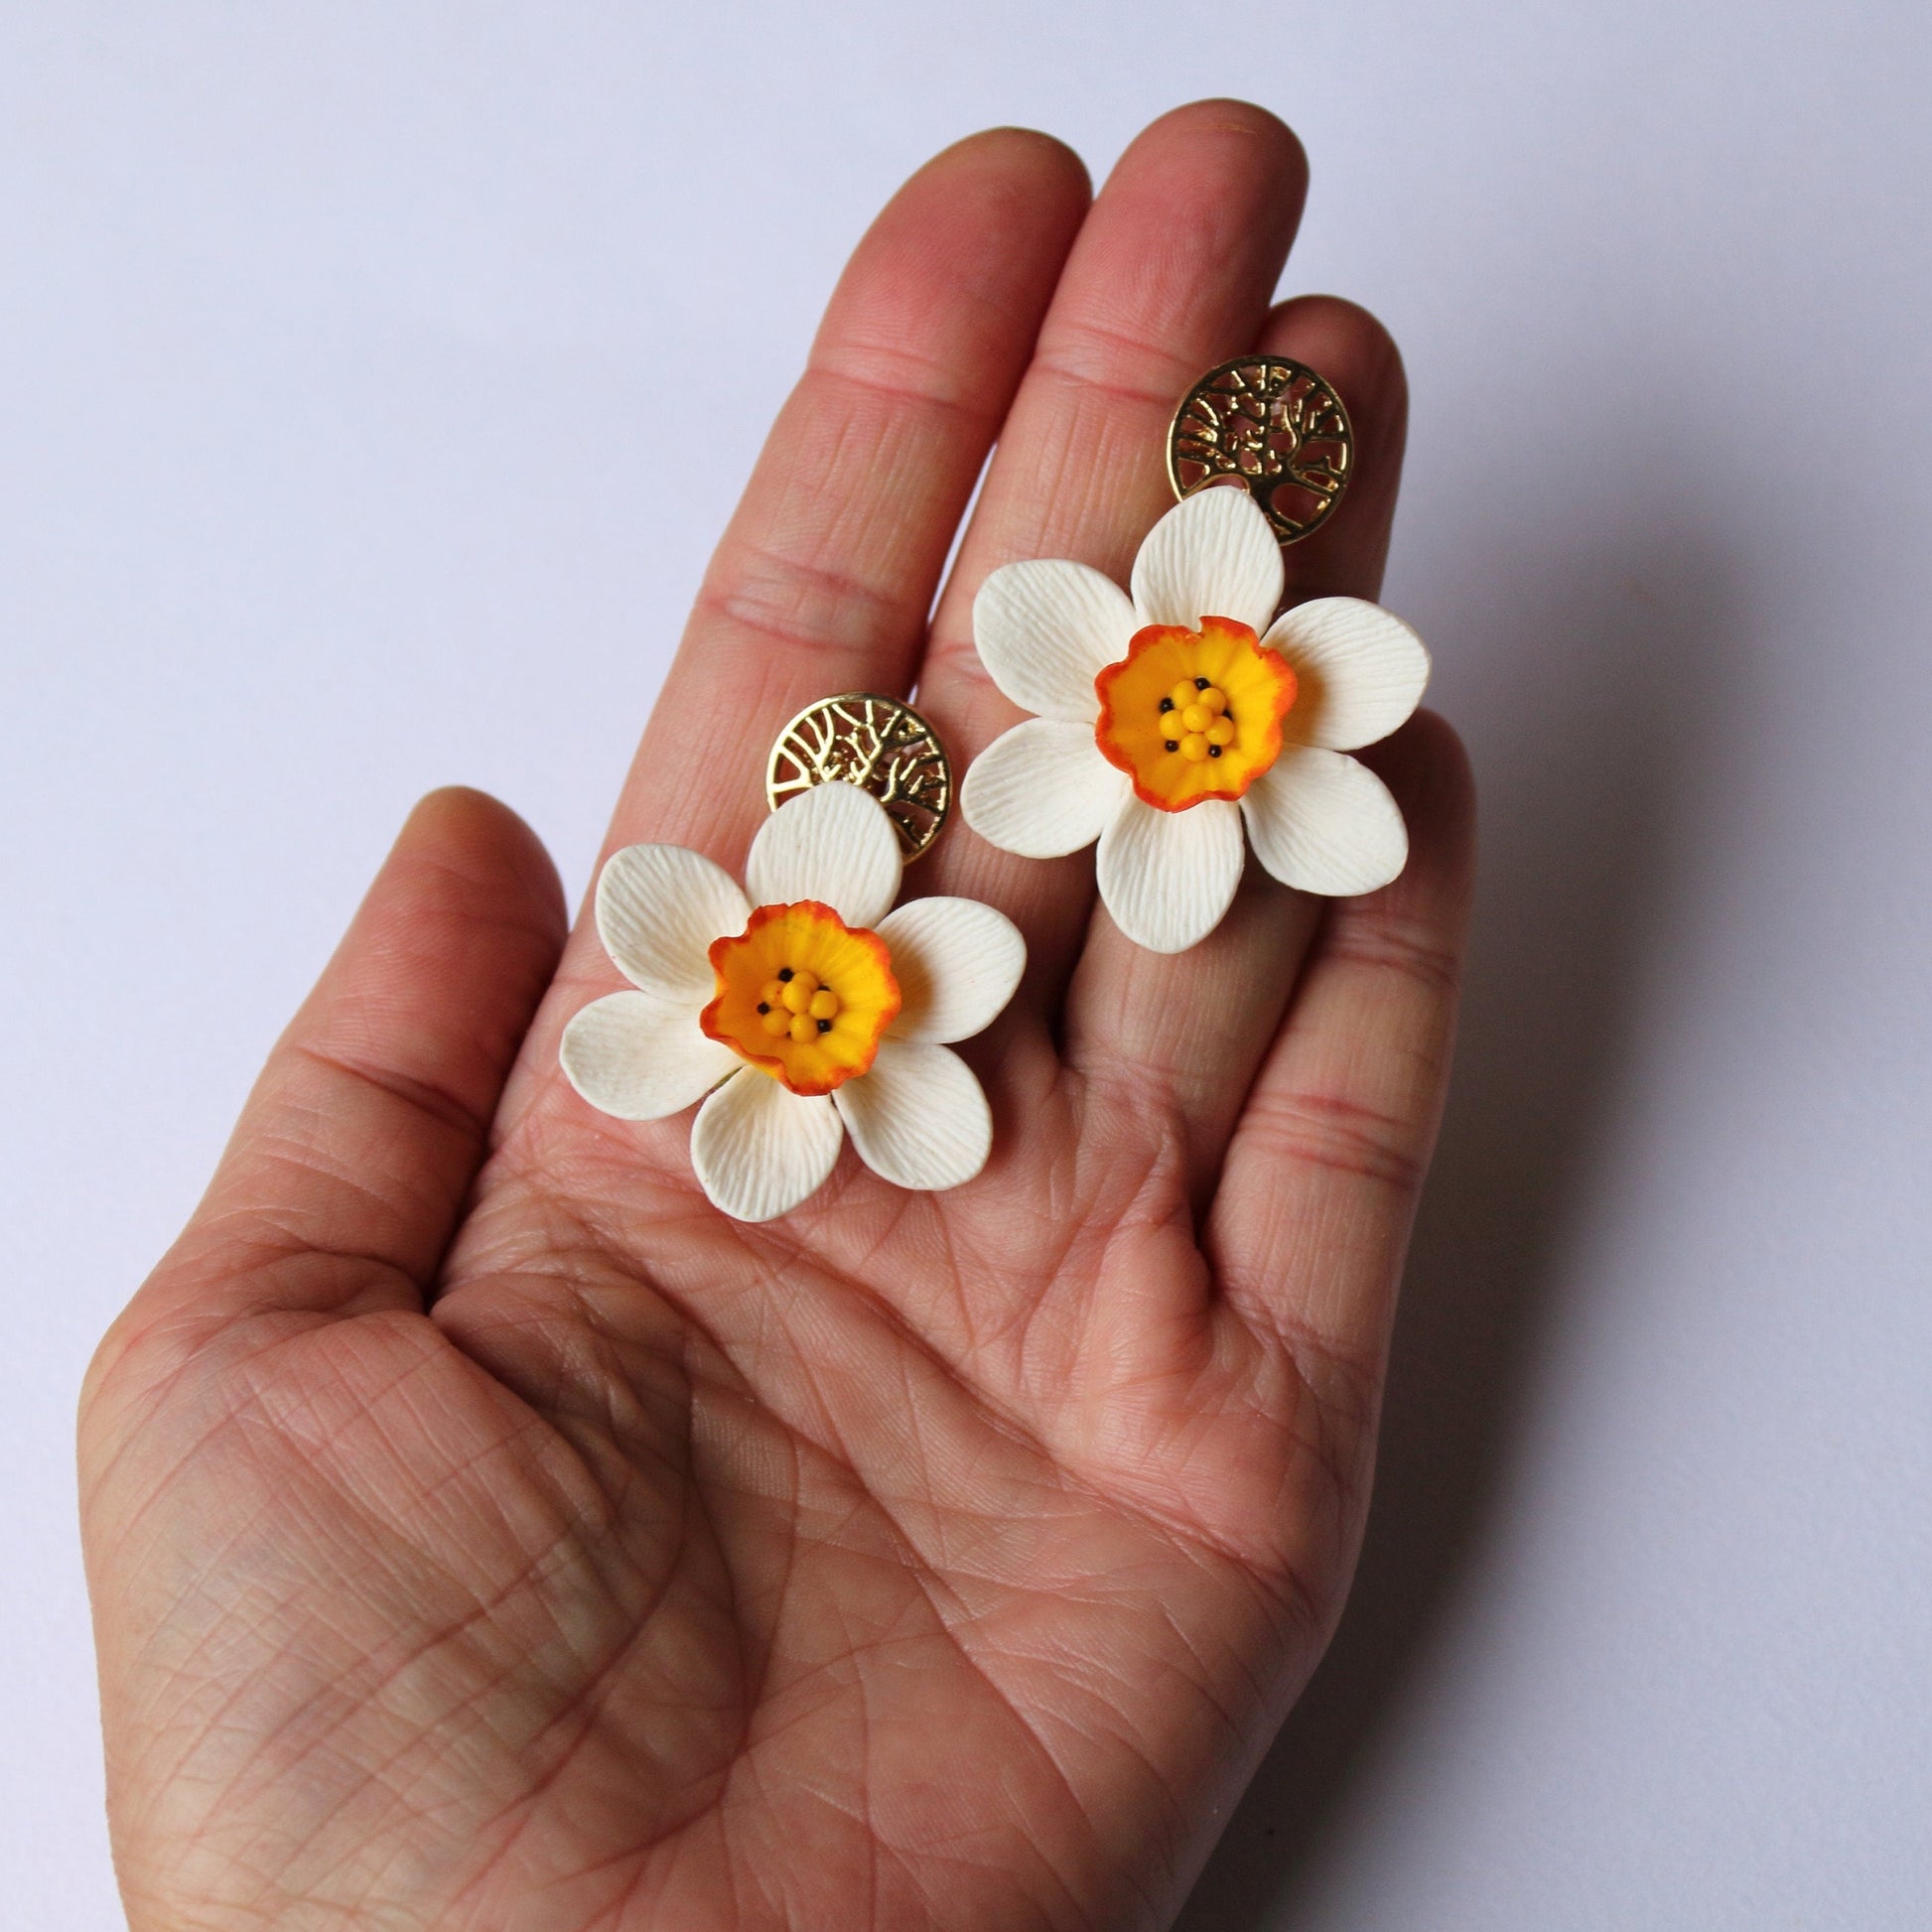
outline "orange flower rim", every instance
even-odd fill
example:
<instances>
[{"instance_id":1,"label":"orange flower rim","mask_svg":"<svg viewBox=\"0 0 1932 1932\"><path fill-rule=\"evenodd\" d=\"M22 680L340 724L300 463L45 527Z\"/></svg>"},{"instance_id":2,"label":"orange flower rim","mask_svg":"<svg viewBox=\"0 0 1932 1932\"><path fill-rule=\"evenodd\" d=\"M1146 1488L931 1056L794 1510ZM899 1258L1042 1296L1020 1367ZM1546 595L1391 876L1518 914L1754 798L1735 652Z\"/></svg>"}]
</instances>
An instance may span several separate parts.
<instances>
[{"instance_id":1,"label":"orange flower rim","mask_svg":"<svg viewBox=\"0 0 1932 1932\"><path fill-rule=\"evenodd\" d=\"M799 1096L822 1097L872 1067L882 1035L900 1012L901 997L887 945L871 930L848 927L833 908L813 899L758 907L743 934L718 938L708 949L717 994L699 1016L703 1032Z\"/></svg>"},{"instance_id":2,"label":"orange flower rim","mask_svg":"<svg viewBox=\"0 0 1932 1932\"><path fill-rule=\"evenodd\" d=\"M1262 644L1252 627L1237 621L1206 615L1196 631L1173 625L1150 625L1134 633L1126 658L1103 669L1094 679L1100 707L1094 735L1102 756L1128 775L1138 798L1157 809L1177 813L1207 799L1237 801L1278 759L1283 743L1282 725L1298 694L1296 674L1281 654Z\"/></svg>"}]
</instances>

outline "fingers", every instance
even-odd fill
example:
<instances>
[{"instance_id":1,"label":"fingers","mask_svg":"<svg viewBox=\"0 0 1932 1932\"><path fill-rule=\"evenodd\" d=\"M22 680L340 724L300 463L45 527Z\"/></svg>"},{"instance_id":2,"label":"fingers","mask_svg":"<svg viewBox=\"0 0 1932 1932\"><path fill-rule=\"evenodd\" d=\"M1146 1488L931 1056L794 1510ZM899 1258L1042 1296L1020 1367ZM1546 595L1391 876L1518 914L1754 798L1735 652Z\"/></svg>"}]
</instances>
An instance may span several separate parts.
<instances>
[{"instance_id":1,"label":"fingers","mask_svg":"<svg viewBox=\"0 0 1932 1932\"><path fill-rule=\"evenodd\" d=\"M1353 474L1343 500L1320 530L1284 551L1286 606L1333 595L1373 599L1380 594L1399 494L1408 421L1408 387L1398 345L1380 322L1360 306L1331 295L1296 297L1276 307L1256 346L1303 362L1324 376L1345 402L1354 436Z\"/></svg>"},{"instance_id":2,"label":"fingers","mask_svg":"<svg viewBox=\"0 0 1932 1932\"><path fill-rule=\"evenodd\" d=\"M1131 144L1094 204L1060 280L938 612L921 682L921 706L942 731L960 766L1022 716L990 683L972 647L971 603L985 577L998 565L1036 556L1094 564L1124 583L1139 540L1172 499L1163 457L1167 427L1180 394L1204 367L1253 344L1299 220L1307 171L1299 142L1275 117L1245 103L1209 100L1165 115ZM1056 995L1093 899L1091 857L1040 863L1000 854L957 822L920 887L991 899L1019 919L1035 955L1034 997Z\"/></svg>"},{"instance_id":3,"label":"fingers","mask_svg":"<svg viewBox=\"0 0 1932 1932\"><path fill-rule=\"evenodd\" d=\"M1413 1212L1445 1098L1473 871L1474 805L1467 760L1451 729L1424 712L1378 750L1365 755L1399 797L1412 834L1411 860L1401 878L1378 894L1336 902L1312 947L1288 1015L1239 1120L1207 1223L1207 1246L1229 1305L1259 1329L1282 1337L1307 1374L1326 1376L1371 1414Z\"/></svg>"},{"instance_id":4,"label":"fingers","mask_svg":"<svg viewBox=\"0 0 1932 1932\"><path fill-rule=\"evenodd\" d=\"M1249 855L1240 892L1226 919L1202 944L1179 956L1149 953L1126 938L1103 912L1095 917L1067 997L1065 1049L1068 1062L1087 1077L1099 1101L1133 1109L1159 1103L1182 1124L1194 1199L1204 1206L1256 1069L1275 1035L1320 915L1320 902L1276 884ZM1319 594L1373 598L1379 590L1399 488L1407 409L1406 383L1397 346L1373 316L1335 298L1313 297L1283 304L1256 346L1304 361L1324 375L1344 399L1356 434L1355 476L1344 501L1320 532L1285 551L1289 604Z\"/></svg>"},{"instance_id":5,"label":"fingers","mask_svg":"<svg viewBox=\"0 0 1932 1932\"><path fill-rule=\"evenodd\" d=\"M537 839L508 808L478 792L456 789L431 794L412 813L331 963L270 1056L206 1197L180 1242L117 1325L123 1332L177 1319L199 1329L269 1309L345 1314L379 1307L420 1307L419 1288L434 1273L485 1145L499 1091L558 957L566 921L555 872Z\"/></svg>"},{"instance_id":6,"label":"fingers","mask_svg":"<svg viewBox=\"0 0 1932 1932\"><path fill-rule=\"evenodd\" d=\"M1045 307L1088 202L1087 181L1077 157L1045 136L999 129L948 149L906 183L861 242L834 293L803 376L779 416L712 563L615 816L614 844L648 838L692 845L735 869L764 808L765 755L779 728L810 701L849 690L906 691L938 581L958 523L1030 353Z\"/></svg>"}]
</instances>

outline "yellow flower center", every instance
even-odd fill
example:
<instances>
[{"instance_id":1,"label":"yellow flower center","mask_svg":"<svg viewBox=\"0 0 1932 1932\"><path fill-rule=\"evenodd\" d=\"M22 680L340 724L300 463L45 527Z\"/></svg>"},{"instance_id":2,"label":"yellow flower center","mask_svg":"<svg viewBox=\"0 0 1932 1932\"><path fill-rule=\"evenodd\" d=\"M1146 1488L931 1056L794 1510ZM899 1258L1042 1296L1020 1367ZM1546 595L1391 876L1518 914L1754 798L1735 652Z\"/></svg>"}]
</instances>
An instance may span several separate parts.
<instances>
[{"instance_id":1,"label":"yellow flower center","mask_svg":"<svg viewBox=\"0 0 1932 1932\"><path fill-rule=\"evenodd\" d=\"M701 1015L702 1030L798 1095L822 1096L871 1067L881 1036L900 1010L900 993L886 946L873 931L847 927L832 908L815 900L758 907L743 935L721 937L708 948L717 994Z\"/></svg>"},{"instance_id":2,"label":"yellow flower center","mask_svg":"<svg viewBox=\"0 0 1932 1932\"><path fill-rule=\"evenodd\" d=\"M1129 775L1139 798L1160 809L1178 812L1207 798L1236 799L1278 759L1282 743L1282 722L1296 699L1296 674L1278 652L1262 645L1251 627L1233 620L1205 616L1197 632L1177 626L1148 625L1131 638L1127 658L1102 670L1094 681L1101 706L1095 737L1102 756Z\"/></svg>"}]
</instances>

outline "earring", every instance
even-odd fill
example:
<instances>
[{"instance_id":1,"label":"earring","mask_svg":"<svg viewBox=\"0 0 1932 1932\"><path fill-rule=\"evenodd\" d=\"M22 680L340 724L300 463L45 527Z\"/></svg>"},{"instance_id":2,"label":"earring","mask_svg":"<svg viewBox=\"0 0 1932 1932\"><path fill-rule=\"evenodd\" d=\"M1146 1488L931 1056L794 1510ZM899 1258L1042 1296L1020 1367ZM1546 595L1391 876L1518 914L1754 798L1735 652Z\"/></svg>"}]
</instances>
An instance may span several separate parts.
<instances>
[{"instance_id":1,"label":"earring","mask_svg":"<svg viewBox=\"0 0 1932 1932\"><path fill-rule=\"evenodd\" d=\"M827 781L845 781L869 792L883 805L899 838L903 860L909 865L932 847L951 810L954 789L949 759L937 733L923 717L902 701L872 693L851 693L819 700L796 715L777 736L767 761L765 789L768 805L775 811L790 798Z\"/></svg>"},{"instance_id":2,"label":"earring","mask_svg":"<svg viewBox=\"0 0 1932 1932\"><path fill-rule=\"evenodd\" d=\"M1182 398L1171 425L1168 441L1168 472L1177 498L1214 483L1239 483L1264 512L1279 543L1285 546L1309 537L1332 515L1345 491L1353 462L1353 436L1346 410L1335 390L1317 372L1290 358L1252 354L1228 360L1207 371Z\"/></svg>"}]
</instances>

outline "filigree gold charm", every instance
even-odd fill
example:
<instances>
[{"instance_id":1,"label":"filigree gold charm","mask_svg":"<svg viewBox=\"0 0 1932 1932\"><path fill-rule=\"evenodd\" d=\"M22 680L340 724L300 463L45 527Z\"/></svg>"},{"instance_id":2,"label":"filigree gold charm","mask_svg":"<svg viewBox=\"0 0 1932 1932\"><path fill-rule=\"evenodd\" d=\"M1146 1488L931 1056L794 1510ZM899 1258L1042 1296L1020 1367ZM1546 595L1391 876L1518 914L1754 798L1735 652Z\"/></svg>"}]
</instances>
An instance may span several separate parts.
<instances>
[{"instance_id":1,"label":"filigree gold charm","mask_svg":"<svg viewBox=\"0 0 1932 1932\"><path fill-rule=\"evenodd\" d=\"M1312 534L1334 511L1348 483L1353 451L1352 429L1340 397L1323 378L1305 365L1285 357L1250 355L1226 361L1203 375L1182 400L1171 425L1168 448L1169 474L1177 496L1184 497L1202 486L1239 482L1264 511L1279 541L1286 546Z\"/></svg>"},{"instance_id":2,"label":"filigree gold charm","mask_svg":"<svg viewBox=\"0 0 1932 1932\"><path fill-rule=\"evenodd\" d=\"M923 855L936 839L952 806L953 787L949 759L935 731L917 712L898 700L871 693L853 693L818 701L795 716L774 742L767 765L765 796L774 811L792 796L828 781L847 781L867 790L885 806L897 834L906 864Z\"/></svg>"}]
</instances>

